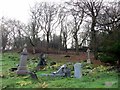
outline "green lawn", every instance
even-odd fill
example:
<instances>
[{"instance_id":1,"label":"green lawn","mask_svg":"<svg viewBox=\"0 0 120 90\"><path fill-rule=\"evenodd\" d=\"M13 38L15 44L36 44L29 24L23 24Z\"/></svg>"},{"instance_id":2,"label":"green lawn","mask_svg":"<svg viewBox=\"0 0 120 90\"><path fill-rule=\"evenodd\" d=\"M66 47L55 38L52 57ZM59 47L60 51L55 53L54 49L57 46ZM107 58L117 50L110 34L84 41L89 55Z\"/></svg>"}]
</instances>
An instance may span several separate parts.
<instances>
[{"instance_id":1,"label":"green lawn","mask_svg":"<svg viewBox=\"0 0 120 90\"><path fill-rule=\"evenodd\" d=\"M106 68L109 68L107 67L102 66L94 67L94 65L89 65L83 68L83 73L85 73L87 74L78 79L74 78L74 73L72 70L72 77L66 77L68 78L62 77L58 77L42 76L39 74L48 74L56 70L58 67L59 66L66 62L63 61L65 60L60 60L63 62L58 62L56 66L54 66L54 69L49 67L49 63L50 63L52 59L49 57L47 58L48 62L47 61L48 65L45 70L39 71L37 73L38 79L39 77L39 82L31 79L31 77L29 75L25 76L19 76L15 74L17 73L11 72L9 70L10 68L15 67L17 66L15 65L19 63L19 59L20 55L16 53L3 53L2 58L2 60L0 60L0 66L2 66L2 70L0 70L0 81L2 78L2 88L118 88L118 73L117 75L116 71L106 71ZM29 56L28 65L28 69L31 70L37 65L37 58L33 60L33 56ZM93 68L91 73L86 72L84 72L88 70L87 67L91 67ZM111 86L107 86L106 87L105 82L109 82L113 84Z\"/></svg>"}]
</instances>

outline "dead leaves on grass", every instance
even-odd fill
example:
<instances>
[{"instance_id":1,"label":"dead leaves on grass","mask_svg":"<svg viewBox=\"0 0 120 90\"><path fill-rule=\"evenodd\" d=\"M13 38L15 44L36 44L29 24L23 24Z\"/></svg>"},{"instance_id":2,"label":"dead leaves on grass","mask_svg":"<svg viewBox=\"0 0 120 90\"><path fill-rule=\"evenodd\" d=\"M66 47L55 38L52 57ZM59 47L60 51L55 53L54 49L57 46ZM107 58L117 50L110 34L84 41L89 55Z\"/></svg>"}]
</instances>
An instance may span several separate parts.
<instances>
[{"instance_id":1,"label":"dead leaves on grass","mask_svg":"<svg viewBox=\"0 0 120 90\"><path fill-rule=\"evenodd\" d=\"M49 85L45 82L41 83L40 82L37 86L36 84L36 88L47 88L48 86Z\"/></svg>"},{"instance_id":2,"label":"dead leaves on grass","mask_svg":"<svg viewBox=\"0 0 120 90\"><path fill-rule=\"evenodd\" d=\"M30 81L20 81L15 84L17 84L21 86L25 86L33 83Z\"/></svg>"}]
</instances>

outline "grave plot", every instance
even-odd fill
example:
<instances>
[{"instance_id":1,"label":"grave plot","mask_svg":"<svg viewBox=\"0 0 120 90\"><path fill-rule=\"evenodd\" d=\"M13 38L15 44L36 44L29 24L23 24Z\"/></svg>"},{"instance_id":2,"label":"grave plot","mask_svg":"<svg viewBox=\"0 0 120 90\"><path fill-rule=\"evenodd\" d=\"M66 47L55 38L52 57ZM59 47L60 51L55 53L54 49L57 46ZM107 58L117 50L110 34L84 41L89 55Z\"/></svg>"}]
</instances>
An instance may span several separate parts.
<instances>
[{"instance_id":1,"label":"grave plot","mask_svg":"<svg viewBox=\"0 0 120 90\"><path fill-rule=\"evenodd\" d=\"M32 55L28 55L29 61L28 59L26 63L27 69L31 73L23 75L19 75L14 71L10 71L11 68L15 68L17 67L16 65L20 63L21 57L20 59L21 54L13 53L3 53L2 64L2 70L0 74L0 79L2 79L2 88L117 88L118 86L118 74L116 70L112 69L114 67L109 66L105 66L101 65L96 66L93 64L82 61L81 63L80 61L74 62L69 62L63 59L60 61L55 60L57 59L53 59L49 56L50 57L46 57L47 63L47 64L44 69L33 72L39 62L39 58L37 56L33 58L36 58L37 62L31 59L34 57ZM51 74L51 73L60 74L60 75L54 77L47 74ZM71 69L69 73L65 68L66 66L63 65L67 64L67 68ZM68 76L69 77L63 76L61 75L66 73L67 71ZM64 67L64 69L62 69L63 67ZM45 75L46 73L46 76L43 75ZM53 63L54 61L54 65Z\"/></svg>"}]
</instances>

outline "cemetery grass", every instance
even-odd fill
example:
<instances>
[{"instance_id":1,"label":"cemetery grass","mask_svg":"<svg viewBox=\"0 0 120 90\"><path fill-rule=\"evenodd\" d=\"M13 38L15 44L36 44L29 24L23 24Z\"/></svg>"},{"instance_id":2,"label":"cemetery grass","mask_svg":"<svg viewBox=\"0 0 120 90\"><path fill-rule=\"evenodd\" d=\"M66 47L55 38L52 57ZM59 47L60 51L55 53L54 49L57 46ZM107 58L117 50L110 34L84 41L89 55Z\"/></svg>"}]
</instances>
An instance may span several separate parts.
<instances>
[{"instance_id":1,"label":"cemetery grass","mask_svg":"<svg viewBox=\"0 0 120 90\"><path fill-rule=\"evenodd\" d=\"M83 78L77 79L73 77L74 75L72 70L72 77L66 77L68 78L63 77L59 77L41 76L41 74L48 74L52 72L57 70L58 68L58 66L62 65L67 62L64 60L59 61L55 60L52 60L52 58L50 57L47 58L47 61L48 65L47 65L45 70L39 71L36 73L38 77L39 81L33 80L29 75L25 76L20 76L16 75L16 73L8 71L10 70L8 69L13 68L17 66L15 65L19 63L19 56L21 54L15 53L3 53L2 56L2 61L1 59L0 64L2 67L2 71L0 68L0 82L2 79L2 88L35 88L118 88L118 75L116 71L112 70L113 71L108 71L96 72L86 75L85 75L81 77ZM27 63L28 65L28 69L32 71L37 64L39 60L37 57L33 57L31 54ZM58 62L57 63L57 65L53 67L50 67L49 64L52 61ZM107 86L106 87L105 82L109 82L113 84L111 86Z\"/></svg>"}]
</instances>

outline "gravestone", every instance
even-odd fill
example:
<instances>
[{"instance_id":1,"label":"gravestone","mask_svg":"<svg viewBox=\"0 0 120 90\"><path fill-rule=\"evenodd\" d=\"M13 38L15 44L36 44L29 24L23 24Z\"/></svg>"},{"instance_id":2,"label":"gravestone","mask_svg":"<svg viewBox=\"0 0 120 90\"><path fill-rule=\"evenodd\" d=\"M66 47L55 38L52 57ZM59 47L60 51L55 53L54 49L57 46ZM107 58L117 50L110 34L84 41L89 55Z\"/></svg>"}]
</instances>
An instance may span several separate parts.
<instances>
[{"instance_id":1,"label":"gravestone","mask_svg":"<svg viewBox=\"0 0 120 90\"><path fill-rule=\"evenodd\" d=\"M20 61L19 65L16 72L18 75L25 75L29 73L27 69L27 61L28 53L26 48L24 48L21 54Z\"/></svg>"},{"instance_id":2,"label":"gravestone","mask_svg":"<svg viewBox=\"0 0 120 90\"><path fill-rule=\"evenodd\" d=\"M40 59L38 64L36 68L37 72L40 68L41 71L42 68L43 70L46 65L46 58L45 60L46 56L46 55L42 53L40 56Z\"/></svg>"},{"instance_id":3,"label":"gravestone","mask_svg":"<svg viewBox=\"0 0 120 90\"><path fill-rule=\"evenodd\" d=\"M67 68L66 64L63 65L58 69L59 70L50 74L42 74L42 76L54 76L52 77L56 76L69 77L71 76L71 70L68 68Z\"/></svg>"},{"instance_id":4,"label":"gravestone","mask_svg":"<svg viewBox=\"0 0 120 90\"><path fill-rule=\"evenodd\" d=\"M67 68L66 64L62 65L58 70L58 71L52 73L56 76L63 76L68 77L66 76L70 77L71 75L70 76L71 72L69 68Z\"/></svg>"},{"instance_id":5,"label":"gravestone","mask_svg":"<svg viewBox=\"0 0 120 90\"><path fill-rule=\"evenodd\" d=\"M87 52L87 63L91 63L90 56L90 49L88 47Z\"/></svg>"},{"instance_id":6,"label":"gravestone","mask_svg":"<svg viewBox=\"0 0 120 90\"><path fill-rule=\"evenodd\" d=\"M83 77L82 76L82 64L81 63L78 63L74 64L74 77L79 78Z\"/></svg>"}]
</instances>

